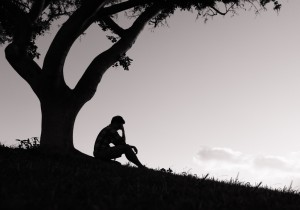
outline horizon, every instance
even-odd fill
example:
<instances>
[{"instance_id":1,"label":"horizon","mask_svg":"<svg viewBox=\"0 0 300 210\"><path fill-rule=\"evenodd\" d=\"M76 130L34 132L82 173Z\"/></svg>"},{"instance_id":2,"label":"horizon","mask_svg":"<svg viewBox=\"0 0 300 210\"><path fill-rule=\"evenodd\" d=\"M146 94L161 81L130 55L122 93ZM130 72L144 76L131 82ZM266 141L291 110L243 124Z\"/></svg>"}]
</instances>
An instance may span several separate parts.
<instances>
[{"instance_id":1,"label":"horizon","mask_svg":"<svg viewBox=\"0 0 300 210\"><path fill-rule=\"evenodd\" d=\"M226 179L239 175L241 181L248 181L252 184L261 182L276 188L290 185L292 180L294 189L300 189L300 96L300 43L299 39L300 31L296 21L300 19L297 9L300 9L300 1L282 1L282 9L278 14L270 8L257 16L252 12L241 12L237 16L215 17L204 24L202 19L195 20L196 14L177 11L168 21L169 27L160 27L152 32L150 28L145 28L128 54L134 60L129 71L124 71L120 68L111 68L104 76L93 99L82 108L76 120L74 132L74 146L84 153L91 155L95 140L100 130L110 123L111 118L115 115L122 115L126 122L125 127L128 143L136 145L139 150L138 158L149 167L171 168L175 171L187 171L201 175L208 173L217 178ZM15 139L24 139L40 135L40 109L38 100L24 80L11 68L5 59L3 46L1 46L0 59L2 69L0 77L0 94L2 99L0 124L3 129L0 138L0 142L10 146L16 144ZM93 57L111 45L102 31L94 25L73 46L67 59L64 72L66 81L70 88L74 86ZM53 37L55 29L52 33L40 38L38 42L39 51L42 55L38 62L41 66L46 49ZM121 163L128 162L122 157Z\"/></svg>"}]
</instances>

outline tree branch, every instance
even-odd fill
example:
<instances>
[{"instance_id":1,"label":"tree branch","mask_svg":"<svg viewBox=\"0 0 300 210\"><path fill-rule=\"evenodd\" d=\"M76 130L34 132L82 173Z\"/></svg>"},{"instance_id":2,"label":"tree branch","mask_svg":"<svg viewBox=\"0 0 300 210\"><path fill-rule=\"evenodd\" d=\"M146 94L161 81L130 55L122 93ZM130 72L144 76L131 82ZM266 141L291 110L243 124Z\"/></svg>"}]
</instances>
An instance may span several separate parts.
<instances>
[{"instance_id":1,"label":"tree branch","mask_svg":"<svg viewBox=\"0 0 300 210\"><path fill-rule=\"evenodd\" d=\"M144 4L149 3L149 0L128 0L128 1L117 4L115 4L111 6L102 8L99 12L98 17L101 17L110 15L118 13L134 7L137 6L146 5Z\"/></svg>"},{"instance_id":2,"label":"tree branch","mask_svg":"<svg viewBox=\"0 0 300 210\"><path fill-rule=\"evenodd\" d=\"M13 39L14 43L17 44L20 49L25 50L30 40L32 31L31 30L30 21L27 15L19 8L15 4L8 0L4 0L0 1L0 6L1 6L7 11L6 14L14 26Z\"/></svg>"},{"instance_id":3,"label":"tree branch","mask_svg":"<svg viewBox=\"0 0 300 210\"><path fill-rule=\"evenodd\" d=\"M33 3L32 7L29 14L29 18L30 18L32 22L35 22L39 17L42 12L45 8L45 0L35 0Z\"/></svg>"},{"instance_id":4,"label":"tree branch","mask_svg":"<svg viewBox=\"0 0 300 210\"><path fill-rule=\"evenodd\" d=\"M110 17L106 16L101 19L106 25L107 27L108 28L114 33L121 37L124 35L125 31L125 30L112 20Z\"/></svg>"},{"instance_id":5,"label":"tree branch","mask_svg":"<svg viewBox=\"0 0 300 210\"><path fill-rule=\"evenodd\" d=\"M211 8L218 14L225 16L228 12L232 11L232 9L236 3L232 3L230 7L228 9L225 3L226 10L225 8L225 12L221 12L220 10L213 6L210 6L210 8Z\"/></svg>"},{"instance_id":6,"label":"tree branch","mask_svg":"<svg viewBox=\"0 0 300 210\"><path fill-rule=\"evenodd\" d=\"M132 46L136 40L138 36L143 29L147 22L157 15L161 10L161 8L157 4L148 8L138 17L130 28L126 30L126 34L116 43L112 47L95 57L94 59L88 67L79 81L74 90L75 96L85 96L85 98L79 98L86 102L92 98L96 91L97 87L100 82L103 75L109 67L111 67L114 63L118 61L120 57L128 51Z\"/></svg>"},{"instance_id":7,"label":"tree branch","mask_svg":"<svg viewBox=\"0 0 300 210\"><path fill-rule=\"evenodd\" d=\"M7 10L7 15L11 21L12 24L14 24L15 28L13 35L13 42L5 48L5 55L7 60L13 68L32 88L35 93L38 94L38 79L41 73L41 69L34 60L27 55L26 49L30 41L31 37L32 29L31 31L30 21L27 15L22 10L18 8L18 6L7 0L1 0L0 5Z\"/></svg>"},{"instance_id":8,"label":"tree branch","mask_svg":"<svg viewBox=\"0 0 300 210\"><path fill-rule=\"evenodd\" d=\"M53 82L57 83L64 82L63 75L63 68L66 57L71 47L75 41L91 24L94 20L94 17L99 10L107 3L107 0L88 0L90 1L85 1L83 5L73 13L73 14L63 25L56 35L47 52L44 60L43 69L47 75L54 80Z\"/></svg>"},{"instance_id":9,"label":"tree branch","mask_svg":"<svg viewBox=\"0 0 300 210\"><path fill-rule=\"evenodd\" d=\"M35 61L28 57L24 51L18 47L19 46L11 42L5 49L5 51L6 59L15 70L32 88L34 92L38 95L39 87L38 82L40 78L41 73L41 69Z\"/></svg>"}]
</instances>

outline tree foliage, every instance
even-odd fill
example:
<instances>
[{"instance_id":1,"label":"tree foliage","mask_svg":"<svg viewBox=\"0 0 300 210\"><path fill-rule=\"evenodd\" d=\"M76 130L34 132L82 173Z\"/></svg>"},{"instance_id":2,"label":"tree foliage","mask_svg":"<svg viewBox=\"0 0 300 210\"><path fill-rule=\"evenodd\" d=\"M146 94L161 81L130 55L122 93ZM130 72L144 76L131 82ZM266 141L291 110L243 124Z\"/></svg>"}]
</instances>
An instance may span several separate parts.
<instances>
[{"instance_id":1,"label":"tree foliage","mask_svg":"<svg viewBox=\"0 0 300 210\"><path fill-rule=\"evenodd\" d=\"M126 0L106 0L103 8L93 20L93 22L97 23L103 31L109 31L112 33L106 37L114 43L118 41L121 35L125 34L126 30L123 29L114 22L117 18L117 13L125 11L128 18L135 18L142 14L148 7L157 4L161 7L161 12L148 23L155 28L164 24L167 19L174 14L175 10L196 12L197 17L202 17L205 21L210 17L217 15L225 15L229 13L235 14L240 9L247 9L252 8L256 12L263 10L268 3L273 2L275 10L279 11L282 5L276 0L184 0ZM0 5L0 45L11 42L18 39L21 29L27 28L27 33L20 36L29 36L22 41L23 47L27 54L31 58L39 58L38 48L35 42L37 37L44 35L50 28L52 22L63 17L70 17L79 8L83 5L96 0L1 0ZM126 71L132 60L125 55L122 55L114 66L122 66Z\"/></svg>"}]
</instances>

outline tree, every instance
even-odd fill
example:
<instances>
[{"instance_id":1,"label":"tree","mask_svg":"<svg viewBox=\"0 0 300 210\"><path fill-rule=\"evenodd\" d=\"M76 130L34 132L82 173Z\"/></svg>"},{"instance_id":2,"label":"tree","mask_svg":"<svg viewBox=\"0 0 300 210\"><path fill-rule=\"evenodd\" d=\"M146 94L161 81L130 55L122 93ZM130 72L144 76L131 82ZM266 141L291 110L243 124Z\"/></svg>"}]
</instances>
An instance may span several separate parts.
<instances>
[{"instance_id":1,"label":"tree","mask_svg":"<svg viewBox=\"0 0 300 210\"><path fill-rule=\"evenodd\" d=\"M240 9L251 9L258 12L264 9L267 3L273 2L275 10L279 10L281 5L275 0L149 0L33 0L0 0L0 44L7 44L5 51L6 58L15 71L29 84L40 101L42 116L41 148L46 152L54 152L62 154L72 154L76 153L73 143L73 130L76 117L83 105L93 97L104 73L111 67L120 65L127 71L132 60L126 56L126 52L130 49L147 23L155 28L162 24L173 14L176 9L191 11L195 11L198 17L202 17L206 20L210 17L217 15L235 14ZM72 45L81 34L93 23L99 24L100 30L110 31L110 36L106 36L114 43L111 47L96 56L86 69L76 86L72 90L65 82L63 74L65 60ZM52 22L65 16L69 17L59 29L46 53L42 66L38 65L33 58L39 58L38 48L36 44L36 38L49 30ZM125 30L116 23L117 14L125 11L128 17L134 17L132 25Z\"/></svg>"}]
</instances>

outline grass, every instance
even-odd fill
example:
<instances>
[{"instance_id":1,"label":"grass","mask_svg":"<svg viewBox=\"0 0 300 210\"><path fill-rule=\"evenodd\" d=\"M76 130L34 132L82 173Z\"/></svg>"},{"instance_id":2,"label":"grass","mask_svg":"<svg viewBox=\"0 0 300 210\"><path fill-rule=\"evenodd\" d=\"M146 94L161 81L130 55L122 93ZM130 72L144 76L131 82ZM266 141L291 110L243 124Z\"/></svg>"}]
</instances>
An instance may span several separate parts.
<instances>
[{"instance_id":1,"label":"grass","mask_svg":"<svg viewBox=\"0 0 300 210\"><path fill-rule=\"evenodd\" d=\"M183 209L188 210L192 209L225 210L243 209L286 210L300 209L300 194L289 188L274 190L259 186L252 186L239 182L237 178L227 182L215 180L206 176L200 178L185 173L181 174L175 174L170 170L144 170L133 167L114 165L93 160L72 159L46 156L42 155L36 150L11 149L0 145L0 209L41 209L45 210L68 209L90 209L94 210L111 209L141 209L145 210L162 209L170 210Z\"/></svg>"}]
</instances>

